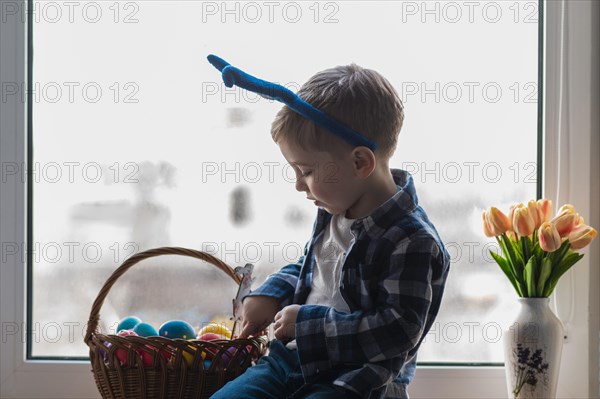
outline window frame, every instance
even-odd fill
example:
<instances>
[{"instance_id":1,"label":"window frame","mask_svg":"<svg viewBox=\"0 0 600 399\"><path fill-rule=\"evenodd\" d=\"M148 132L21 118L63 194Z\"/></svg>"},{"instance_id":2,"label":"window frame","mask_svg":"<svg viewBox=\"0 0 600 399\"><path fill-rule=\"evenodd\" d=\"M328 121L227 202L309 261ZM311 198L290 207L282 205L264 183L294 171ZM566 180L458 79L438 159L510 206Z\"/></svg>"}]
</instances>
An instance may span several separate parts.
<instances>
[{"instance_id":1,"label":"window frame","mask_svg":"<svg viewBox=\"0 0 600 399\"><path fill-rule=\"evenodd\" d=\"M559 150L568 152L567 177L574 178L577 184L571 184L566 198L578 198L577 208L593 226L599 227L600 206L597 183L600 179L597 159L590 158L591 148L598 145L598 135L592 132L598 129L598 76L592 73L598 69L598 54L592 51L598 47L598 7L593 1L577 2L577 6L566 4L568 11L566 15L568 43L567 62L570 68L565 81L570 93L569 110L578 109L577 117L570 120L570 132L580 132L568 136L571 144L566 151L556 144L557 135L556 120L558 88L560 43L560 13L564 0L544 3L545 13L544 85L544 114L543 172L544 196L556 199L556 181L566 173L558 174L555 156ZM27 321L27 291L28 285L26 260L14 258L7 262L3 258L0 270L0 318L2 329L0 372L0 396L8 398L60 397L67 398L99 398L87 361L29 360L22 327ZM599 284L600 240L596 240L583 260L571 272L567 280L574 285L558 284L556 298L559 305L571 301L577 303L564 347L558 397L598 397L598 338L600 311ZM507 394L503 367L420 366L410 391L412 397L447 398L490 398L503 397ZM3 18L0 22L0 82L26 82L27 66L32 57L27 52L30 33L26 21L16 18ZM0 166L15 162L19 166L28 159L26 141L31 128L27 123L29 103L12 98L0 104ZM27 243L27 185L16 178L1 182L0 199L0 243ZM25 9L28 0L13 0L14 4ZM20 331L15 335L8 334L7 329L16 327ZM572 288L575 284L579 287L575 292Z\"/></svg>"}]
</instances>

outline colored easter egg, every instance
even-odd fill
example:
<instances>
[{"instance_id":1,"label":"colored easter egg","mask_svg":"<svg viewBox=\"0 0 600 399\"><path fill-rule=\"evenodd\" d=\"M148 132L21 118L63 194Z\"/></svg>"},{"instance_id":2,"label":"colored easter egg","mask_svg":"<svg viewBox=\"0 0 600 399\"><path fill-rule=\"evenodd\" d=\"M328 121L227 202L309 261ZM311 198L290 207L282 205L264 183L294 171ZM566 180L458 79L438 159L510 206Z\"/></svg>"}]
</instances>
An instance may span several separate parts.
<instances>
[{"instance_id":1,"label":"colored easter egg","mask_svg":"<svg viewBox=\"0 0 600 399\"><path fill-rule=\"evenodd\" d=\"M171 358L172 353L170 350L166 349L161 349L160 351L161 355L165 360L165 361L169 362ZM156 347L155 349L157 349Z\"/></svg>"},{"instance_id":2,"label":"colored easter egg","mask_svg":"<svg viewBox=\"0 0 600 399\"><path fill-rule=\"evenodd\" d=\"M188 323L184 321L178 320L172 320L162 324L158 331L159 335L167 338L174 339L183 339L187 340L195 338L195 332L193 327Z\"/></svg>"},{"instance_id":3,"label":"colored easter egg","mask_svg":"<svg viewBox=\"0 0 600 399\"><path fill-rule=\"evenodd\" d=\"M157 336L159 335L155 328L151 325L143 322L136 325L133 330L136 333L140 336L143 337Z\"/></svg>"},{"instance_id":4,"label":"colored easter egg","mask_svg":"<svg viewBox=\"0 0 600 399\"><path fill-rule=\"evenodd\" d=\"M184 360L189 368L190 367L191 367L193 363L194 355L184 351L182 355L183 355ZM194 351L195 351L195 349L191 349Z\"/></svg>"},{"instance_id":5,"label":"colored easter egg","mask_svg":"<svg viewBox=\"0 0 600 399\"><path fill-rule=\"evenodd\" d=\"M115 355L119 361L121 365L131 365L129 364L128 363L128 353L126 349L118 348L116 348L114 352ZM127 330L122 330L125 331L129 331Z\"/></svg>"},{"instance_id":6,"label":"colored easter egg","mask_svg":"<svg viewBox=\"0 0 600 399\"><path fill-rule=\"evenodd\" d=\"M143 350L138 348L136 351L141 358L142 362L142 363L145 367L149 367L153 365L153 356L149 353Z\"/></svg>"},{"instance_id":7,"label":"colored easter egg","mask_svg":"<svg viewBox=\"0 0 600 399\"><path fill-rule=\"evenodd\" d=\"M118 323L118 325L116 331L118 332L122 330L129 330L133 329L136 325L142 322L142 321L139 317L133 316L128 316L124 318Z\"/></svg>"},{"instance_id":8,"label":"colored easter egg","mask_svg":"<svg viewBox=\"0 0 600 399\"><path fill-rule=\"evenodd\" d=\"M118 349L115 349L114 353L121 365L127 365L127 366L131 365L128 361L128 352L126 349L120 348L116 348ZM120 337L134 336L138 336L138 335L135 331L131 330L120 330L117 335Z\"/></svg>"},{"instance_id":9,"label":"colored easter egg","mask_svg":"<svg viewBox=\"0 0 600 399\"><path fill-rule=\"evenodd\" d=\"M126 350L119 348L117 348L114 353L115 353L115 355L119 361L121 365L128 365L128 355Z\"/></svg>"},{"instance_id":10,"label":"colored easter egg","mask_svg":"<svg viewBox=\"0 0 600 399\"><path fill-rule=\"evenodd\" d=\"M231 316L227 315L215 315L210 322L216 324L225 326L230 330L232 330L234 325L234 321L232 320Z\"/></svg>"},{"instance_id":11,"label":"colored easter egg","mask_svg":"<svg viewBox=\"0 0 600 399\"><path fill-rule=\"evenodd\" d=\"M140 356L142 363L145 367L152 367L154 364L154 360L156 352L158 352L158 348L151 345L144 345L149 350L145 350L140 348L136 349L136 351ZM170 359L171 355L168 351L164 350L160 350L160 355L167 361Z\"/></svg>"},{"instance_id":12,"label":"colored easter egg","mask_svg":"<svg viewBox=\"0 0 600 399\"><path fill-rule=\"evenodd\" d=\"M218 340L227 339L223 336L215 333L205 333L198 337L199 340L208 341Z\"/></svg>"},{"instance_id":13,"label":"colored easter egg","mask_svg":"<svg viewBox=\"0 0 600 399\"><path fill-rule=\"evenodd\" d=\"M203 365L204 365L204 369L207 370L211 367L211 361L209 360L204 360Z\"/></svg>"},{"instance_id":14,"label":"colored easter egg","mask_svg":"<svg viewBox=\"0 0 600 399\"><path fill-rule=\"evenodd\" d=\"M223 353L222 354L221 359L222 365L223 367L227 367L232 359L233 359L233 357L236 352L236 348L234 347L230 347Z\"/></svg>"},{"instance_id":15,"label":"colored easter egg","mask_svg":"<svg viewBox=\"0 0 600 399\"><path fill-rule=\"evenodd\" d=\"M195 346L189 345L188 348L195 353L190 353L186 351L183 352L183 357L188 367L192 366L197 349ZM201 354L201 358L204 359L206 358L206 355L203 351Z\"/></svg>"},{"instance_id":16,"label":"colored easter egg","mask_svg":"<svg viewBox=\"0 0 600 399\"><path fill-rule=\"evenodd\" d=\"M121 330L116 334L121 337L132 336L140 336L134 330L130 329L124 329L126 330Z\"/></svg>"},{"instance_id":17,"label":"colored easter egg","mask_svg":"<svg viewBox=\"0 0 600 399\"><path fill-rule=\"evenodd\" d=\"M246 348L242 348L238 349L234 347L230 347L221 355L222 363L223 367L227 367L237 354L236 362L240 365L244 363L249 353Z\"/></svg>"},{"instance_id":18,"label":"colored easter egg","mask_svg":"<svg viewBox=\"0 0 600 399\"><path fill-rule=\"evenodd\" d=\"M208 345L203 348L202 357L209 360L213 359L217 354L220 348ZM221 335L213 333L206 333L199 337L198 338L199 340L204 341L227 340L227 338Z\"/></svg>"},{"instance_id":19,"label":"colored easter egg","mask_svg":"<svg viewBox=\"0 0 600 399\"><path fill-rule=\"evenodd\" d=\"M224 339L224 337L220 335L213 333L207 333L197 338L202 341L209 341L220 340ZM203 354L202 352L203 358L209 359L212 359L218 351L218 349L208 345L204 348Z\"/></svg>"},{"instance_id":20,"label":"colored easter egg","mask_svg":"<svg viewBox=\"0 0 600 399\"><path fill-rule=\"evenodd\" d=\"M108 351L102 348L98 350L101 356L102 356L105 363L108 363ZM112 345L110 342L104 341L103 344L106 348L110 348Z\"/></svg>"},{"instance_id":21,"label":"colored easter egg","mask_svg":"<svg viewBox=\"0 0 600 399\"><path fill-rule=\"evenodd\" d=\"M201 328L203 329L198 332L197 336L200 336L206 333L213 333L223 335L225 338L230 339L232 334L231 330L224 325L215 323L211 323Z\"/></svg>"}]
</instances>

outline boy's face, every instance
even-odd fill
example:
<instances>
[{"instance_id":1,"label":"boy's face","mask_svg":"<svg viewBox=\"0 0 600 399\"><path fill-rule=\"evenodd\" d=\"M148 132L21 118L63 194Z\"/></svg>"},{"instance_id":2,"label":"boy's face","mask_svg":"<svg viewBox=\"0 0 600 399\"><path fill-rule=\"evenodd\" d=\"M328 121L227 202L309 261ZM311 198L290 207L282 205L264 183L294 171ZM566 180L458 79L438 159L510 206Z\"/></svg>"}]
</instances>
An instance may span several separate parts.
<instances>
[{"instance_id":1,"label":"boy's face","mask_svg":"<svg viewBox=\"0 0 600 399\"><path fill-rule=\"evenodd\" d=\"M314 202L316 206L323 208L331 214L343 214L357 202L360 196L360 180L355 175L351 160L350 151L335 153L319 151L307 151L282 140L278 143L284 157L292 167L296 176L296 190L306 193L306 198Z\"/></svg>"}]
</instances>

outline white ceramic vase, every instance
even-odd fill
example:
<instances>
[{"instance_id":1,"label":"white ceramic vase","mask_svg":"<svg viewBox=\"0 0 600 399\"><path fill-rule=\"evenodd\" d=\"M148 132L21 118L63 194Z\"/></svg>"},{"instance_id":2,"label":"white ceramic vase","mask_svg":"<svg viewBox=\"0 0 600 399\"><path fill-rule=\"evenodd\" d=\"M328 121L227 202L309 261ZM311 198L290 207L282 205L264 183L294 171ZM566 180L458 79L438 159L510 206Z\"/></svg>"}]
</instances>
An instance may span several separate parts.
<instances>
[{"instance_id":1,"label":"white ceramic vase","mask_svg":"<svg viewBox=\"0 0 600 399\"><path fill-rule=\"evenodd\" d=\"M549 399L556 398L556 393L564 334L561 322L551 310L549 306L549 298L518 298L520 308L516 317L509 327L505 330L503 336L505 367L508 393L508 398L523 399Z\"/></svg>"}]
</instances>

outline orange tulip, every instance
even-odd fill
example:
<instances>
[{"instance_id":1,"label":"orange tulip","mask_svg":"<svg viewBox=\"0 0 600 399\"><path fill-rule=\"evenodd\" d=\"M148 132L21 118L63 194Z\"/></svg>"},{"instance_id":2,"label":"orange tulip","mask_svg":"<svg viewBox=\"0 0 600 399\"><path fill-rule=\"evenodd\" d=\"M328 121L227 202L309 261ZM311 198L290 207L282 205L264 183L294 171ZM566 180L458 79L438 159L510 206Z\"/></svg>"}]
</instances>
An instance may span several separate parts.
<instances>
[{"instance_id":1,"label":"orange tulip","mask_svg":"<svg viewBox=\"0 0 600 399\"><path fill-rule=\"evenodd\" d=\"M559 215L564 212L568 211L569 212L576 213L576 211L573 205L571 204L563 204L559 209L557 213L557 215Z\"/></svg>"},{"instance_id":2,"label":"orange tulip","mask_svg":"<svg viewBox=\"0 0 600 399\"><path fill-rule=\"evenodd\" d=\"M576 250L581 249L585 247L596 237L598 233L595 229L587 225L583 225L573 230L572 230L568 236L568 239L570 243L571 249Z\"/></svg>"},{"instance_id":3,"label":"orange tulip","mask_svg":"<svg viewBox=\"0 0 600 399\"><path fill-rule=\"evenodd\" d=\"M496 207L492 207L487 211L486 216L490 229L494 236L498 236L506 232L510 227L510 222L507 216Z\"/></svg>"},{"instance_id":4,"label":"orange tulip","mask_svg":"<svg viewBox=\"0 0 600 399\"><path fill-rule=\"evenodd\" d=\"M516 241L517 239L517 237L514 231L512 230L508 230L506 233L506 234L511 240Z\"/></svg>"},{"instance_id":5,"label":"orange tulip","mask_svg":"<svg viewBox=\"0 0 600 399\"><path fill-rule=\"evenodd\" d=\"M522 237L531 235L535 229L535 222L530 213L529 208L523 205L524 204L520 204L515 207L512 221L513 229L517 235Z\"/></svg>"},{"instance_id":6,"label":"orange tulip","mask_svg":"<svg viewBox=\"0 0 600 399\"><path fill-rule=\"evenodd\" d=\"M550 218L552 210L552 201L547 199L541 199L537 201L538 207L539 210L542 217L542 222L546 222L550 220Z\"/></svg>"},{"instance_id":7,"label":"orange tulip","mask_svg":"<svg viewBox=\"0 0 600 399\"><path fill-rule=\"evenodd\" d=\"M553 224L548 222L544 222L540 227L538 231L539 241L541 249L547 252L553 252L560 248L562 241L561 237Z\"/></svg>"},{"instance_id":8,"label":"orange tulip","mask_svg":"<svg viewBox=\"0 0 600 399\"><path fill-rule=\"evenodd\" d=\"M482 214L483 224L483 229L485 236L490 237L494 237L495 235L490 227L487 218L485 210Z\"/></svg>"},{"instance_id":9,"label":"orange tulip","mask_svg":"<svg viewBox=\"0 0 600 399\"><path fill-rule=\"evenodd\" d=\"M508 216L510 224L510 230L512 230L514 231L513 225L514 211L517 207L523 206L523 204L519 203L518 204L514 204L510 205L509 210Z\"/></svg>"},{"instance_id":10,"label":"orange tulip","mask_svg":"<svg viewBox=\"0 0 600 399\"><path fill-rule=\"evenodd\" d=\"M534 222L535 229L538 229L544 221L542 220L543 216L538 206L538 203L534 200L530 200L527 205L530 214Z\"/></svg>"},{"instance_id":11,"label":"orange tulip","mask_svg":"<svg viewBox=\"0 0 600 399\"><path fill-rule=\"evenodd\" d=\"M574 209L564 208L564 206L560 208L562 211L549 222L554 224L560 236L563 238L568 236L578 222L579 220L579 214L575 213Z\"/></svg>"}]
</instances>

